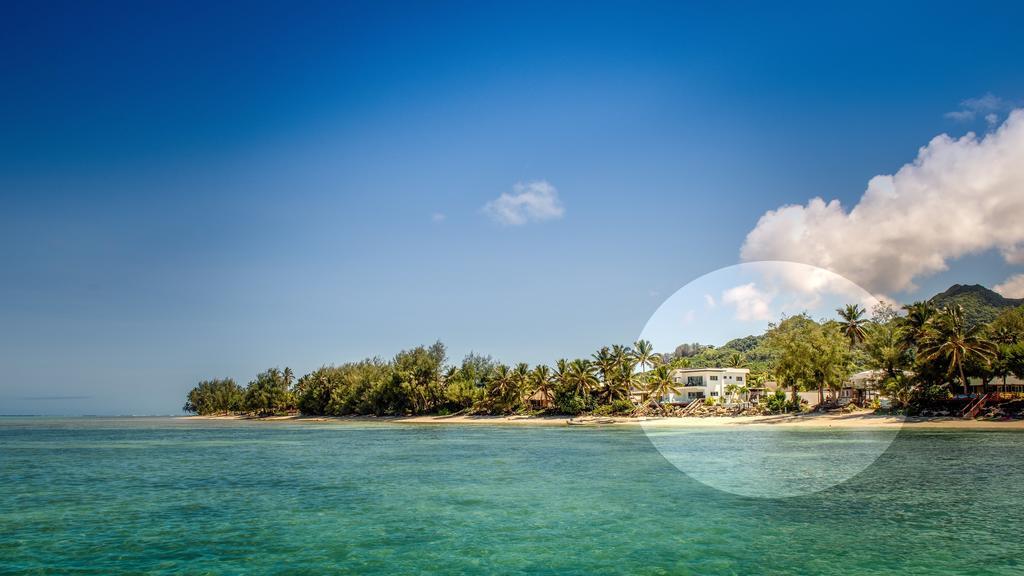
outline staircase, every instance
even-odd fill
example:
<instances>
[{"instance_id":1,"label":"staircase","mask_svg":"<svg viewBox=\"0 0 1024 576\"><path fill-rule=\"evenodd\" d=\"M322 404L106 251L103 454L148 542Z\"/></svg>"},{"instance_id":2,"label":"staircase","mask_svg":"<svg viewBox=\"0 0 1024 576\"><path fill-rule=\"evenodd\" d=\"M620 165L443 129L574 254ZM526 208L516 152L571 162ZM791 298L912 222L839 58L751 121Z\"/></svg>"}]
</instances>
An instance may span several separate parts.
<instances>
[{"instance_id":1,"label":"staircase","mask_svg":"<svg viewBox=\"0 0 1024 576\"><path fill-rule=\"evenodd\" d=\"M990 394L984 394L979 398L964 409L961 415L964 419L974 419L977 415L985 405L992 395Z\"/></svg>"},{"instance_id":2,"label":"staircase","mask_svg":"<svg viewBox=\"0 0 1024 576\"><path fill-rule=\"evenodd\" d=\"M704 404L704 398L692 400L680 413L683 416L688 416L692 414L698 407Z\"/></svg>"}]
</instances>

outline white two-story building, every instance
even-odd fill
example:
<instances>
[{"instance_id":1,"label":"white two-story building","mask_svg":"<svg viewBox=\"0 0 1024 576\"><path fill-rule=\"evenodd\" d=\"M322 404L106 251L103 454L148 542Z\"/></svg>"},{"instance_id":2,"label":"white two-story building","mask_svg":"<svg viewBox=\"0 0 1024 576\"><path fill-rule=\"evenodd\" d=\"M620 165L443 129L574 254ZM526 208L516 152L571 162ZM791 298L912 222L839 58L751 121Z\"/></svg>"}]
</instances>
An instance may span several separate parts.
<instances>
[{"instance_id":1,"label":"white two-story building","mask_svg":"<svg viewBox=\"0 0 1024 576\"><path fill-rule=\"evenodd\" d=\"M720 401L724 399L728 402L733 399L727 398L727 388L730 384L741 387L746 385L750 370L743 368L688 368L673 370L671 374L676 388L676 392L671 392L662 398L661 402L687 404L695 400L701 400L707 398L714 398Z\"/></svg>"}]
</instances>

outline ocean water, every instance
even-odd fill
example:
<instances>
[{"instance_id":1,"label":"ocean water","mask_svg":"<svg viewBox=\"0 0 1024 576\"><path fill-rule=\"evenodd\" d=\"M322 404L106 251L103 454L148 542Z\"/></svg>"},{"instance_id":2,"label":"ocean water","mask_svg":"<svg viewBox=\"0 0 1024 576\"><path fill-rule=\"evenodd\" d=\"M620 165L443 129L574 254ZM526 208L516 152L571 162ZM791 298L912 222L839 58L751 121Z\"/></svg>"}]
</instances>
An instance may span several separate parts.
<instances>
[{"instance_id":1,"label":"ocean water","mask_svg":"<svg viewBox=\"0 0 1024 576\"><path fill-rule=\"evenodd\" d=\"M0 574L411 574L1023 574L1024 565L1024 433L1008 431L901 431L880 458L851 479L816 493L778 499L743 497L694 480L664 459L640 429L380 424L311 424L199 421L165 418L97 419L0 418ZM697 430L702 445L728 451L730 429ZM829 432L809 430L785 443L789 450L810 451ZM744 430L754 442L762 431Z\"/></svg>"}]
</instances>

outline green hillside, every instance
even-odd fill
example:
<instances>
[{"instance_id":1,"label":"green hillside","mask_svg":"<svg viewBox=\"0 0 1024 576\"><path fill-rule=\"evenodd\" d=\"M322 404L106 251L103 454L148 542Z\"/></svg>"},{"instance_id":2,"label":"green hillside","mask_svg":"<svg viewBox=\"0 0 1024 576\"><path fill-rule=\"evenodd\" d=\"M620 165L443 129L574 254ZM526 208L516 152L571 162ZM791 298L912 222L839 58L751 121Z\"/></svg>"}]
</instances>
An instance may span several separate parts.
<instances>
[{"instance_id":1,"label":"green hillside","mask_svg":"<svg viewBox=\"0 0 1024 576\"><path fill-rule=\"evenodd\" d=\"M944 307L958 304L963 307L966 319L970 325L991 322L1002 310L1015 307L1024 304L1024 299L1009 299L981 285L965 285L955 284L945 291L932 297L929 301L937 307Z\"/></svg>"}]
</instances>

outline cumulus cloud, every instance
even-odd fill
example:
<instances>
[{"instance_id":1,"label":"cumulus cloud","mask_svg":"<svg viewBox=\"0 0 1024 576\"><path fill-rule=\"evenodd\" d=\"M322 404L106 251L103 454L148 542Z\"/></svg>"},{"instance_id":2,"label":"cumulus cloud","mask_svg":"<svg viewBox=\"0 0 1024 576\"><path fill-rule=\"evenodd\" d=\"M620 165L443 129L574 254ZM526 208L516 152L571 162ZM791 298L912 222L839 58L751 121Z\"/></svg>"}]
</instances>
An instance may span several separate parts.
<instances>
[{"instance_id":1,"label":"cumulus cloud","mask_svg":"<svg viewBox=\"0 0 1024 576\"><path fill-rule=\"evenodd\" d=\"M565 211L556 188L545 180L523 183L517 183L513 188L512 193L502 193L498 198L487 203L483 209L484 213L503 225L514 226L522 225L532 222L537 222L562 218Z\"/></svg>"},{"instance_id":2,"label":"cumulus cloud","mask_svg":"<svg viewBox=\"0 0 1024 576\"><path fill-rule=\"evenodd\" d=\"M1014 299L1024 298L1024 274L1017 274L1012 276L1002 283L997 285L992 289L1006 298L1016 298Z\"/></svg>"},{"instance_id":3,"label":"cumulus cloud","mask_svg":"<svg viewBox=\"0 0 1024 576\"><path fill-rule=\"evenodd\" d=\"M836 200L811 199L806 205L788 205L765 213L747 236L741 250L742 261L783 260L806 263L838 273L874 293L899 292L914 289L914 279L946 270L949 260L997 248L1009 263L1024 262L1024 110L1014 110L998 129L981 138L972 133L956 139L942 134L920 149L917 158L893 174L873 177L859 202L848 211Z\"/></svg>"},{"instance_id":4,"label":"cumulus cloud","mask_svg":"<svg viewBox=\"0 0 1024 576\"><path fill-rule=\"evenodd\" d=\"M755 283L748 283L731 288L724 291L721 298L723 305L734 306L736 311L735 318L742 321L769 321L774 319L771 304L773 295L759 289Z\"/></svg>"}]
</instances>

